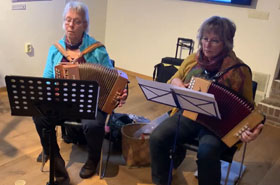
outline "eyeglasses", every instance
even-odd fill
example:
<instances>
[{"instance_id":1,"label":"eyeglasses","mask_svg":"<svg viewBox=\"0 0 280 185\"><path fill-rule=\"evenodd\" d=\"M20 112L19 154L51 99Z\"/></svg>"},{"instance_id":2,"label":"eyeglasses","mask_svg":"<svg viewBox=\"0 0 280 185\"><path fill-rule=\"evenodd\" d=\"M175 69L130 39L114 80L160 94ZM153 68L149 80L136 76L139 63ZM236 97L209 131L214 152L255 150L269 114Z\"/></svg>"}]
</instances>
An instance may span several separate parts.
<instances>
[{"instance_id":1,"label":"eyeglasses","mask_svg":"<svg viewBox=\"0 0 280 185\"><path fill-rule=\"evenodd\" d=\"M218 46L221 42L220 40L214 39L208 39L207 37L203 37L202 40L202 42L206 43L210 42L209 43L214 46Z\"/></svg>"},{"instance_id":2,"label":"eyeglasses","mask_svg":"<svg viewBox=\"0 0 280 185\"><path fill-rule=\"evenodd\" d=\"M83 21L79 19L73 19L68 17L66 18L65 19L65 24L70 25L71 23L71 22L75 25L80 25L85 21Z\"/></svg>"}]
</instances>

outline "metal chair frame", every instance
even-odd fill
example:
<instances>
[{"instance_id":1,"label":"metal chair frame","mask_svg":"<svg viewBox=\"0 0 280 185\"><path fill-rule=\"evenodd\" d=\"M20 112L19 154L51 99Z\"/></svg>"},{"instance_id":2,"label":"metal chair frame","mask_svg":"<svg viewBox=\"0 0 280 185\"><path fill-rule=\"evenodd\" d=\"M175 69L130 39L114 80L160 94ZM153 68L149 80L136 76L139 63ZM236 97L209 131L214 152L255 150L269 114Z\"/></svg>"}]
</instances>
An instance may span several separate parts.
<instances>
[{"instance_id":1,"label":"metal chair frame","mask_svg":"<svg viewBox=\"0 0 280 185\"><path fill-rule=\"evenodd\" d=\"M180 46L180 53L179 58L183 57L182 56L182 50L185 49L189 49L189 56L192 52L193 54L194 45L194 41L191 39L179 37L177 40L176 49L175 58L178 58L178 50Z\"/></svg>"}]
</instances>

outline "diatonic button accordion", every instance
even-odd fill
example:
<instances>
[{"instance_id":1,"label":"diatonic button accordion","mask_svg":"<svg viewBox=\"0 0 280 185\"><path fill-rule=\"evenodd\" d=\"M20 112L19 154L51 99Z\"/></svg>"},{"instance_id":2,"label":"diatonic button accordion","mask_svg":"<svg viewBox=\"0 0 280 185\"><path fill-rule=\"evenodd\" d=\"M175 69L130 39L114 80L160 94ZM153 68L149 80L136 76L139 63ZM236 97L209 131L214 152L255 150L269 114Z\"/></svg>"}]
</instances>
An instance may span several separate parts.
<instances>
[{"instance_id":1,"label":"diatonic button accordion","mask_svg":"<svg viewBox=\"0 0 280 185\"><path fill-rule=\"evenodd\" d=\"M120 70L107 68L99 64L86 63L82 64L74 64L66 62L63 62L56 66L55 67L55 77L64 79L89 80L95 81L99 84L100 88L98 107L101 110L109 114L111 114L114 109L118 104L117 97L121 92L125 89L128 82L128 78L126 74Z\"/></svg>"},{"instance_id":2,"label":"diatonic button accordion","mask_svg":"<svg viewBox=\"0 0 280 185\"><path fill-rule=\"evenodd\" d=\"M188 111L185 110L183 113L184 116L189 118L201 124L210 130L223 140L225 144L230 147L239 141L241 135L245 130L254 128L264 120L264 117L261 113L254 109L254 105L228 88L219 84L200 78L194 77L190 82L189 87L190 89L209 93L214 95L221 115L221 119L209 116Z\"/></svg>"}]
</instances>

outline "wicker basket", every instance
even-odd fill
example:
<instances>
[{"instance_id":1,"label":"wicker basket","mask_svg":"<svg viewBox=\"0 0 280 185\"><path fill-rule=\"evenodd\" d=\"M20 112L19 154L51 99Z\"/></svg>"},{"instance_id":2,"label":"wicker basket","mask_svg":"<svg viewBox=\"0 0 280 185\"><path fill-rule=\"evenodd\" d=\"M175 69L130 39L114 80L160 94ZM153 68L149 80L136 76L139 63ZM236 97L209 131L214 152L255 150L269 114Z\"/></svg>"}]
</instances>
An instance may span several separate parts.
<instances>
[{"instance_id":1,"label":"wicker basket","mask_svg":"<svg viewBox=\"0 0 280 185\"><path fill-rule=\"evenodd\" d=\"M150 165L150 157L149 142L149 138L145 137L146 138L137 138L133 137L134 134L137 130L146 125L147 124L141 124L138 123L134 124L130 124L123 126L121 130L122 136L122 154L126 162L126 165L130 167L137 167L146 166Z\"/></svg>"}]
</instances>

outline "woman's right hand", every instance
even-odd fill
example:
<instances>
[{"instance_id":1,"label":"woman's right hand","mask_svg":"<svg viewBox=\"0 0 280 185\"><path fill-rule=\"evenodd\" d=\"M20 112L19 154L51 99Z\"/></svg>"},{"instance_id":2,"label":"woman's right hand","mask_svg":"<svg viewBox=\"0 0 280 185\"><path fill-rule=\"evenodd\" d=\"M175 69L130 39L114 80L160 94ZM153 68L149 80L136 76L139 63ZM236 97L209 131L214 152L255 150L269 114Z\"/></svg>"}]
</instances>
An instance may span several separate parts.
<instances>
[{"instance_id":1,"label":"woman's right hand","mask_svg":"<svg viewBox=\"0 0 280 185\"><path fill-rule=\"evenodd\" d=\"M171 84L177 86L187 88L189 84L187 83L188 84L184 84L182 80L178 78L174 78L173 80L172 78Z\"/></svg>"}]
</instances>

